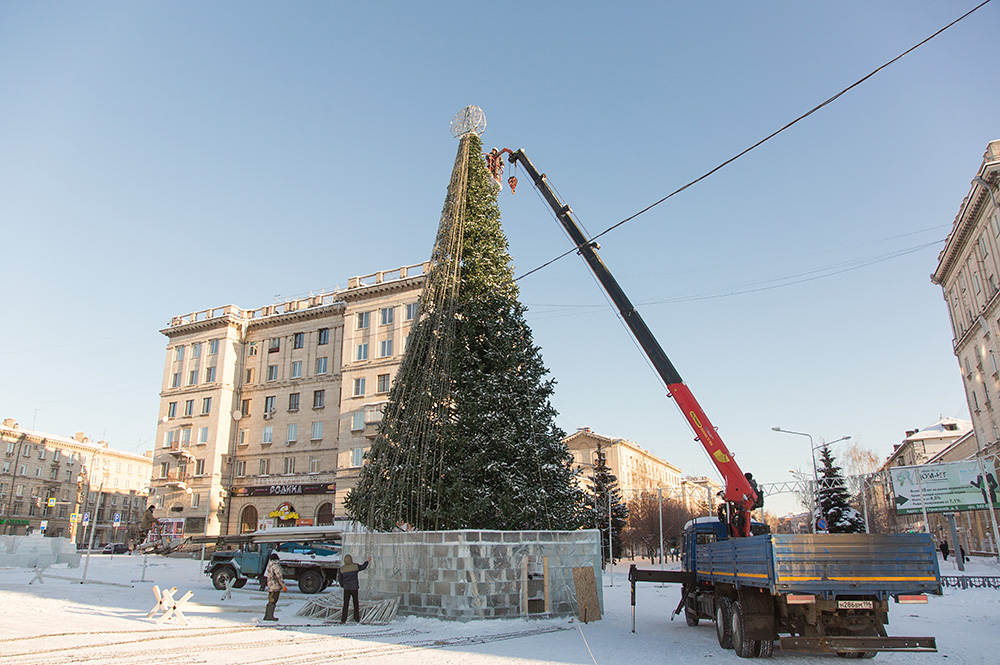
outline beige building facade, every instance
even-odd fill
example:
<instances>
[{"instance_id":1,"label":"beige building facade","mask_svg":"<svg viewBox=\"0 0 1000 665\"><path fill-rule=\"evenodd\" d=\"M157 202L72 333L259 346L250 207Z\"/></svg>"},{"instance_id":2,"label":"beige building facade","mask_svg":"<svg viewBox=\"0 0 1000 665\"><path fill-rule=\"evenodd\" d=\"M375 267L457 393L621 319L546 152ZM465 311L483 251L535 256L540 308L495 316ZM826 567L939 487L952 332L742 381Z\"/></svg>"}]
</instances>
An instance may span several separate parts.
<instances>
[{"instance_id":1,"label":"beige building facade","mask_svg":"<svg viewBox=\"0 0 1000 665\"><path fill-rule=\"evenodd\" d=\"M418 303L429 265L425 263L349 279L348 288L249 310L230 305L173 318L163 334L168 338L152 479L154 505L163 512L176 535L239 533L259 528L328 523L343 515L343 498L356 482L364 454L372 442L412 324L418 319Z\"/></svg>"},{"instance_id":2,"label":"beige building facade","mask_svg":"<svg viewBox=\"0 0 1000 665\"><path fill-rule=\"evenodd\" d=\"M986 452L997 452L1000 443L1000 204L1000 141L992 141L987 147L968 194L963 201L938 260L938 265L931 277L932 282L941 286L953 330L953 350L959 365L978 445Z\"/></svg>"},{"instance_id":3,"label":"beige building facade","mask_svg":"<svg viewBox=\"0 0 1000 665\"><path fill-rule=\"evenodd\" d=\"M666 497L680 498L682 489L682 469L650 453L634 442L621 438L613 438L595 433L589 428L583 427L564 439L573 457L574 469L581 469L583 478L591 478L598 448L606 455L606 463L616 478L625 498L641 492L661 490Z\"/></svg>"},{"instance_id":4,"label":"beige building facade","mask_svg":"<svg viewBox=\"0 0 1000 665\"><path fill-rule=\"evenodd\" d=\"M47 536L68 538L81 545L89 544L92 530L94 545L124 541L129 524L137 525L146 506L152 463L152 457L113 449L104 441L92 442L82 432L69 437L22 428L14 419L6 419L0 427L0 450L4 451L0 465L0 533L18 535L42 532Z\"/></svg>"}]
</instances>

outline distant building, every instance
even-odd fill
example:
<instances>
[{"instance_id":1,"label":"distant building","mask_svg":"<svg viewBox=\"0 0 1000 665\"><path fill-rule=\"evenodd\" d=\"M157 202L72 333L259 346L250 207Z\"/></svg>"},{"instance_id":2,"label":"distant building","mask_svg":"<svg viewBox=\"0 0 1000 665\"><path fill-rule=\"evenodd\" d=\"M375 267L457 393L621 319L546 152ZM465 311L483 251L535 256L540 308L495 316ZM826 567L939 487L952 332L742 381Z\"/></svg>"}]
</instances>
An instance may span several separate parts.
<instances>
[{"instance_id":1,"label":"distant building","mask_svg":"<svg viewBox=\"0 0 1000 665\"><path fill-rule=\"evenodd\" d=\"M721 500L718 495L724 488L714 480L706 476L695 477L687 476L682 479L682 497L684 503L692 513L699 515L710 515L715 514L718 504Z\"/></svg>"},{"instance_id":2,"label":"distant building","mask_svg":"<svg viewBox=\"0 0 1000 665\"><path fill-rule=\"evenodd\" d=\"M146 506L152 462L151 457L112 449L103 441L93 443L80 432L72 438L21 428L14 419L6 419L0 427L0 448L3 452L0 474L0 533L22 535L44 530L45 536L70 538L79 544L90 542L90 528L94 528L93 543L123 542L128 524L137 524ZM83 528L83 515L88 517L88 529ZM80 517L76 522L70 518L75 515Z\"/></svg>"},{"instance_id":3,"label":"distant building","mask_svg":"<svg viewBox=\"0 0 1000 665\"><path fill-rule=\"evenodd\" d=\"M243 533L268 524L273 527L329 523L343 514L343 498L356 482L364 454L373 440L412 325L418 318L418 304L429 263L349 279L347 288L249 310L230 305L174 317L163 333L168 339L159 412L152 484L154 505L165 510L177 534Z\"/></svg>"},{"instance_id":4,"label":"distant building","mask_svg":"<svg viewBox=\"0 0 1000 665\"><path fill-rule=\"evenodd\" d=\"M591 478L598 448L606 455L606 463L616 478L626 500L636 493L648 490L663 490L663 496L678 499L681 494L681 479L682 469L648 452L635 443L626 439L609 437L592 432L590 428L579 428L575 433L563 439L573 456L574 467L582 470L583 478Z\"/></svg>"}]
</instances>

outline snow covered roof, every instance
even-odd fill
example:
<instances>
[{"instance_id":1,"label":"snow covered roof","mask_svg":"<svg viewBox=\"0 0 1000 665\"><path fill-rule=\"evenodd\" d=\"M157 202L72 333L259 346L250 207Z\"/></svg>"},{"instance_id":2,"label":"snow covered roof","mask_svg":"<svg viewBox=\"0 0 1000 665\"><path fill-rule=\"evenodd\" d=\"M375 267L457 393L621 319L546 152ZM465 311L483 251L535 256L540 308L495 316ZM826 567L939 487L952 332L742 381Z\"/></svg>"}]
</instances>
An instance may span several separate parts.
<instances>
[{"instance_id":1,"label":"snow covered roof","mask_svg":"<svg viewBox=\"0 0 1000 665\"><path fill-rule=\"evenodd\" d=\"M931 425L915 432L907 436L905 440L910 442L935 439L954 438L960 437L972 430L972 424L970 421L949 417L944 417Z\"/></svg>"}]
</instances>

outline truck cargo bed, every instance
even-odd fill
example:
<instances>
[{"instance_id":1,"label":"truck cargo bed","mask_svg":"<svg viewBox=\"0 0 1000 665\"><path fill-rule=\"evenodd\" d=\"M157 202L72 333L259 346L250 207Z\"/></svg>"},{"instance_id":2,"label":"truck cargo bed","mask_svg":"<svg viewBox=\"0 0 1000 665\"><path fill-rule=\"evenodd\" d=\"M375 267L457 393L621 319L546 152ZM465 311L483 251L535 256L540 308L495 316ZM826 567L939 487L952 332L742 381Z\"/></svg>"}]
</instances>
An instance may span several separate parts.
<instances>
[{"instance_id":1,"label":"truck cargo bed","mask_svg":"<svg viewBox=\"0 0 1000 665\"><path fill-rule=\"evenodd\" d=\"M940 593L939 569L933 544L928 534L769 534L755 537L723 540L700 547L697 555L696 572L699 580L768 589L773 593L792 593L813 594L830 598L840 595L875 595L882 597L899 594Z\"/></svg>"}]
</instances>

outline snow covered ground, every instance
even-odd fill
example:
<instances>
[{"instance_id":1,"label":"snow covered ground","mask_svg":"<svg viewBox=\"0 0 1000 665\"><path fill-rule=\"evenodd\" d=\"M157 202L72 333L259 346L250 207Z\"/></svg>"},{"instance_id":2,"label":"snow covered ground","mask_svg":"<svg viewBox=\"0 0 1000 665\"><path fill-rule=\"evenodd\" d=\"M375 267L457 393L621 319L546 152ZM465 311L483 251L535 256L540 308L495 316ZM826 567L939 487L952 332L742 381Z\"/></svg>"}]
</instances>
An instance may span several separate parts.
<instances>
[{"instance_id":1,"label":"snow covered ground","mask_svg":"<svg viewBox=\"0 0 1000 665\"><path fill-rule=\"evenodd\" d=\"M636 633L631 632L630 589L626 579L627 563L618 566L613 585L604 577L605 618L585 625L568 619L510 620L458 623L402 616L388 626L327 625L293 616L307 598L294 590L282 595L277 613L281 621L276 625L260 625L266 595L249 587L234 591L231 599L223 602L196 560L149 556L146 577L163 588L178 587L177 597L190 590L195 594L184 607L189 626L170 620L160 625L145 615L155 604L150 582L141 583L143 557L92 555L87 579L131 586L88 584L50 577L30 585L34 572L22 569L0 569L0 665L76 663L163 664L317 665L330 662L427 664L514 665L521 663L607 664L695 662L726 663L747 662L718 647L712 622L690 629L681 618L668 620L680 594L676 585L640 584L637 589ZM891 605L889 632L894 635L936 636L939 650L936 654L881 653L875 662L983 664L1000 664L1000 589L950 589L925 605ZM773 661L791 663L843 662L834 656L783 654L776 647ZM999 575L997 565L976 560L965 574ZM46 573L80 580L81 568L50 568ZM942 574L956 574L951 561L942 564Z\"/></svg>"}]
</instances>

